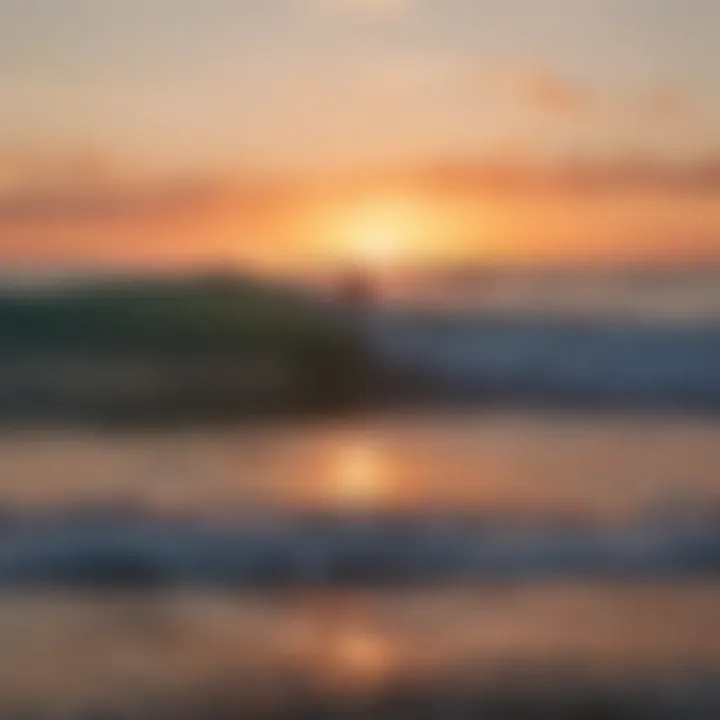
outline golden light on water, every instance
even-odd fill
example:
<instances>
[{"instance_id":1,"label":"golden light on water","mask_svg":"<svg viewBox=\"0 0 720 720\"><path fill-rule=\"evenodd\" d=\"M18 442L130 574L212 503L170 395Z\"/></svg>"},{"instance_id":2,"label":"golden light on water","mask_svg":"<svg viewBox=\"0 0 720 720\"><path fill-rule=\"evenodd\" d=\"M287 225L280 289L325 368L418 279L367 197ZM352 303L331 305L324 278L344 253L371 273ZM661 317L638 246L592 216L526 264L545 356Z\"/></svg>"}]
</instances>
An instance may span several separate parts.
<instances>
[{"instance_id":1,"label":"golden light on water","mask_svg":"<svg viewBox=\"0 0 720 720\"><path fill-rule=\"evenodd\" d=\"M329 483L328 491L332 501L339 506L353 508L372 507L382 503L389 495L390 471L388 459L382 447L370 440L359 439L348 441L334 449L328 469Z\"/></svg>"},{"instance_id":2,"label":"golden light on water","mask_svg":"<svg viewBox=\"0 0 720 720\"><path fill-rule=\"evenodd\" d=\"M327 660L334 668L337 679L344 683L355 684L373 683L383 678L389 668L391 655L388 643L382 636L374 634L361 628L349 628L344 632L339 633L335 638L335 645L329 649Z\"/></svg>"},{"instance_id":3,"label":"golden light on water","mask_svg":"<svg viewBox=\"0 0 720 720\"><path fill-rule=\"evenodd\" d=\"M366 689L385 682L402 664L402 651L393 635L377 625L372 603L368 604L360 595L337 595L323 593L313 594L306 598L301 622L294 637L299 655L316 673L320 682L336 689Z\"/></svg>"}]
</instances>

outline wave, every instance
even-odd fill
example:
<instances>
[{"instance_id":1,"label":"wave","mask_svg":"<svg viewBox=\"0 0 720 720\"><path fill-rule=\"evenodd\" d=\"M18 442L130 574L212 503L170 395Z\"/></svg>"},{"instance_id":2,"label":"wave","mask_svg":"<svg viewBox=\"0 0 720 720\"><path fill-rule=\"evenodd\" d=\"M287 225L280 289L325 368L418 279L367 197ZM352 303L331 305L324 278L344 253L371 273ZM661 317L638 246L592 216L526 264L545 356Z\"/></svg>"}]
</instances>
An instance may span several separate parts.
<instances>
[{"instance_id":1,"label":"wave","mask_svg":"<svg viewBox=\"0 0 720 720\"><path fill-rule=\"evenodd\" d=\"M91 511L7 519L0 532L0 588L32 585L145 587L166 585L250 587L320 584L362 586L463 581L539 579L563 577L672 578L720 573L720 516L714 512L699 516L655 517L624 524L603 525L510 518L479 518L456 513L429 515L324 515L270 516L227 519L170 518L95 509Z\"/></svg>"},{"instance_id":2,"label":"wave","mask_svg":"<svg viewBox=\"0 0 720 720\"><path fill-rule=\"evenodd\" d=\"M393 312L380 313L368 320L366 331L368 342L383 365L396 379L416 378L415 390L434 393L436 397L457 400L488 400L593 407L720 411L720 325L713 321L675 323L645 322L616 319L586 319L547 315L464 312Z\"/></svg>"}]
</instances>

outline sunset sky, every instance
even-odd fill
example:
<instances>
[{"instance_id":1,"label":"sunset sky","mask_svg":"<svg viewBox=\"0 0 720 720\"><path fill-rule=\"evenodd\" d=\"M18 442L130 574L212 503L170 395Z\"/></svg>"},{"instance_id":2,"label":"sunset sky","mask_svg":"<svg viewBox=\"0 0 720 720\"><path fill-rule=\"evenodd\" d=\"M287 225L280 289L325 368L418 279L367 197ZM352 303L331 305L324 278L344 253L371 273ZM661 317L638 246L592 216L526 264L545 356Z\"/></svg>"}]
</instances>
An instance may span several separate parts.
<instances>
[{"instance_id":1,"label":"sunset sky","mask_svg":"<svg viewBox=\"0 0 720 720\"><path fill-rule=\"evenodd\" d=\"M720 3L712 0L7 0L0 6L0 252L9 262L46 264L131 261L222 260L268 264L305 262L328 256L402 261L440 259L703 256L720 250Z\"/></svg>"}]
</instances>

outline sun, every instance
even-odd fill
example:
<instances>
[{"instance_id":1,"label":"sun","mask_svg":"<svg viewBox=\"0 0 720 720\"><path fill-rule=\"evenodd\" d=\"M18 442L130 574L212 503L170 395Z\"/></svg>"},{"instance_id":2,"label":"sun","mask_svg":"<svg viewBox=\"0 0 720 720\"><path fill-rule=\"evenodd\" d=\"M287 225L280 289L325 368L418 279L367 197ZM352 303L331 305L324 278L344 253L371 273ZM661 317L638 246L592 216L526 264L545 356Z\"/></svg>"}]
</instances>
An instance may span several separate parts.
<instances>
[{"instance_id":1,"label":"sun","mask_svg":"<svg viewBox=\"0 0 720 720\"><path fill-rule=\"evenodd\" d=\"M302 210L294 231L296 240L307 252L312 261L320 266L360 266L380 276L387 272L390 277L398 269L414 265L424 265L465 257L469 248L476 252L480 244L478 223L470 220L477 212L469 213L465 204L431 192L417 190L381 191L376 192L350 193L319 195Z\"/></svg>"},{"instance_id":2,"label":"sun","mask_svg":"<svg viewBox=\"0 0 720 720\"><path fill-rule=\"evenodd\" d=\"M388 203L361 208L350 214L346 219L346 227L341 228L340 240L345 246L345 251L359 261L374 265L392 264L408 253L414 240L415 218L408 209Z\"/></svg>"},{"instance_id":3,"label":"sun","mask_svg":"<svg viewBox=\"0 0 720 720\"><path fill-rule=\"evenodd\" d=\"M426 250L434 222L428 209L420 202L411 198L390 196L352 202L334 209L325 216L321 233L323 246L328 254L340 260L378 268L395 265L404 261L414 259Z\"/></svg>"}]
</instances>

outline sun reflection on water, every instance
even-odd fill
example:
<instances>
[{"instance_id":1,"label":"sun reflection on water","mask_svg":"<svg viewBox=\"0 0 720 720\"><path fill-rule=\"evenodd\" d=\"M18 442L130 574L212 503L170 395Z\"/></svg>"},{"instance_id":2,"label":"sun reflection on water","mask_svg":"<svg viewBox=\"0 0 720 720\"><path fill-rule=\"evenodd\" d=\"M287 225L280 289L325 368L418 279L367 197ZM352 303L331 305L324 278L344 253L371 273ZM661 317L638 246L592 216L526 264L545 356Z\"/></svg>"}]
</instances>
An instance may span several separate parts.
<instances>
[{"instance_id":1,"label":"sun reflection on water","mask_svg":"<svg viewBox=\"0 0 720 720\"><path fill-rule=\"evenodd\" d=\"M344 684L357 685L373 684L383 679L389 670L391 655L389 643L381 636L359 628L348 627L334 637L332 645L327 648L326 660L333 670L336 679Z\"/></svg>"},{"instance_id":2,"label":"sun reflection on water","mask_svg":"<svg viewBox=\"0 0 720 720\"><path fill-rule=\"evenodd\" d=\"M383 446L372 440L361 438L344 441L333 450L328 467L328 493L334 504L351 509L356 508L373 508L387 501L390 495L392 470L389 458Z\"/></svg>"},{"instance_id":3,"label":"sun reflection on water","mask_svg":"<svg viewBox=\"0 0 720 720\"><path fill-rule=\"evenodd\" d=\"M323 687L344 692L378 687L393 677L402 665L399 648L392 635L377 625L372 603L368 604L358 595L336 595L318 594L305 598L299 624L291 638L302 666L309 668L316 681Z\"/></svg>"}]
</instances>

